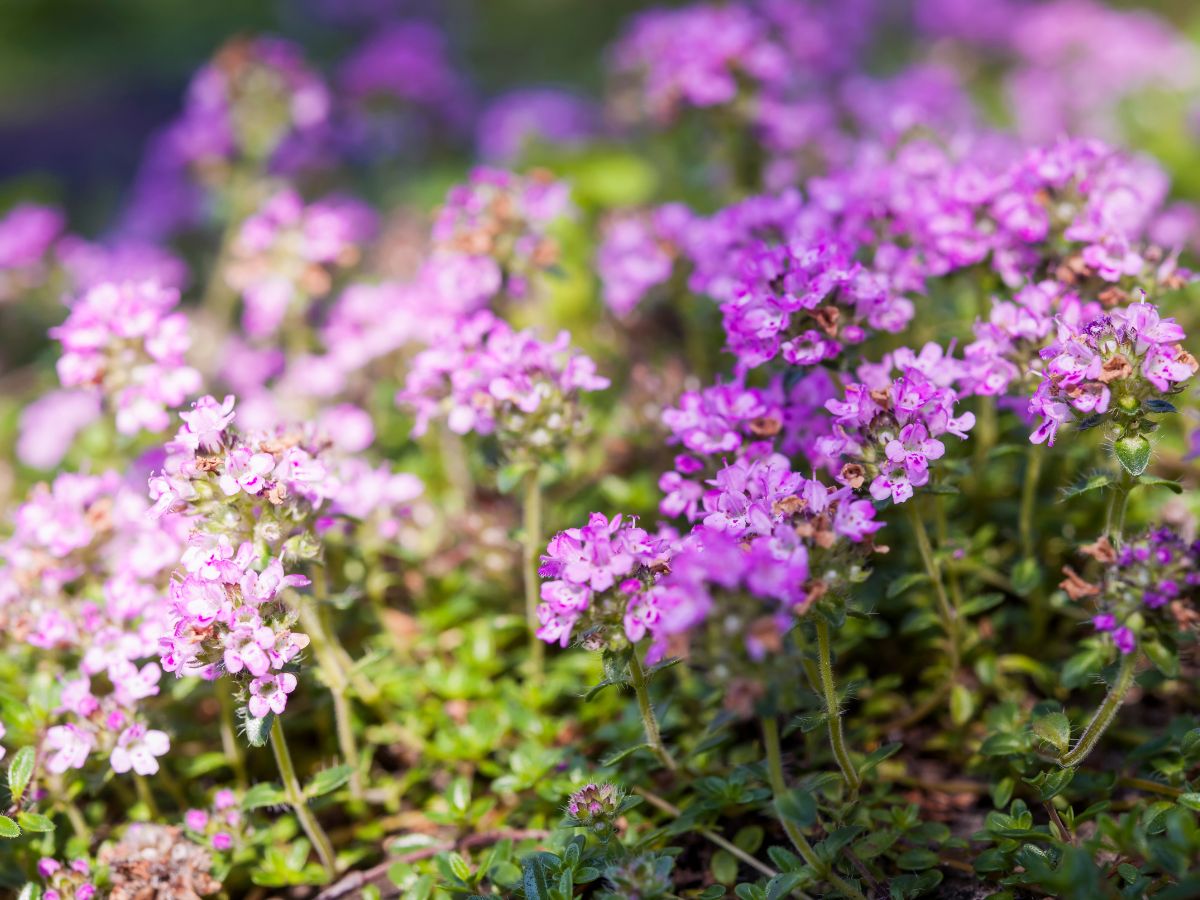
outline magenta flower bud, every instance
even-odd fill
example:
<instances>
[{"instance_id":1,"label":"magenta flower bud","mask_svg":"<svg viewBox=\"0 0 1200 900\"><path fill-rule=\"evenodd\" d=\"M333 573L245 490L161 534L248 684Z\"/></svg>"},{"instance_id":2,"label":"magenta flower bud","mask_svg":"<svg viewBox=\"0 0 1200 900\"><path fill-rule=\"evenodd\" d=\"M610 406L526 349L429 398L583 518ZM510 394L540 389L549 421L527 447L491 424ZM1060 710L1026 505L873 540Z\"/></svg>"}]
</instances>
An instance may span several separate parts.
<instances>
[{"instance_id":1,"label":"magenta flower bud","mask_svg":"<svg viewBox=\"0 0 1200 900\"><path fill-rule=\"evenodd\" d=\"M37 862L37 870L39 875L44 879L48 878L61 869L61 863L53 858L43 857Z\"/></svg>"}]
</instances>

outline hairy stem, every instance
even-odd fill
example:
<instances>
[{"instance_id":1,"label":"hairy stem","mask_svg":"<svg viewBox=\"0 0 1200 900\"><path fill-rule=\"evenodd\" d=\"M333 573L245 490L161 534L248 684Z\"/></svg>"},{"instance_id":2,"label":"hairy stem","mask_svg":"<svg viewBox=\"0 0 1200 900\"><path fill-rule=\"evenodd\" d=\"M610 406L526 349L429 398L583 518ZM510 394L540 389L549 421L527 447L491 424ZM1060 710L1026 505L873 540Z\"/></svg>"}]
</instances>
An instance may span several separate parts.
<instances>
[{"instance_id":1,"label":"hairy stem","mask_svg":"<svg viewBox=\"0 0 1200 900\"><path fill-rule=\"evenodd\" d=\"M776 870L758 860L718 834L706 829L699 829L698 833L716 846L728 852L736 858L768 878L771 878L779 874ZM635 787L634 791L654 807L667 814L677 818L682 815L683 811L665 799L642 787Z\"/></svg>"},{"instance_id":2,"label":"hairy stem","mask_svg":"<svg viewBox=\"0 0 1200 900\"><path fill-rule=\"evenodd\" d=\"M1106 520L1105 533L1114 547L1119 547L1123 539L1124 526L1129 496L1137 480L1122 467L1120 471L1120 476L1109 505Z\"/></svg>"},{"instance_id":3,"label":"hairy stem","mask_svg":"<svg viewBox=\"0 0 1200 900\"><path fill-rule=\"evenodd\" d=\"M288 799L305 833L314 847L330 879L337 873L333 847L327 835L308 806L296 773L282 727L280 718L276 716L272 724L271 733L272 748Z\"/></svg>"},{"instance_id":4,"label":"hairy stem","mask_svg":"<svg viewBox=\"0 0 1200 900\"><path fill-rule=\"evenodd\" d=\"M842 726L840 707L833 675L829 623L819 614L815 614L815 623L818 653L818 667L821 689L826 711L827 728L833 755L845 779L846 784L852 795L857 793L861 785L861 780L846 748Z\"/></svg>"},{"instance_id":5,"label":"hairy stem","mask_svg":"<svg viewBox=\"0 0 1200 900\"><path fill-rule=\"evenodd\" d=\"M354 661L340 641L329 617L328 590L324 566L318 565L312 568L312 584L315 603L310 610L301 602L301 619L304 626L309 632L315 646L319 639L326 647L330 666L336 667L342 680L352 686L356 694L368 705L378 704L381 696L379 688L359 671L354 668Z\"/></svg>"},{"instance_id":6,"label":"hairy stem","mask_svg":"<svg viewBox=\"0 0 1200 900\"><path fill-rule=\"evenodd\" d=\"M534 684L540 684L544 674L544 644L537 634L539 627L538 611L540 586L538 572L538 561L542 543L541 508L542 504L541 489L537 466L526 477L523 506L523 572L525 599L525 609L528 631L530 658L531 679Z\"/></svg>"},{"instance_id":7,"label":"hairy stem","mask_svg":"<svg viewBox=\"0 0 1200 900\"><path fill-rule=\"evenodd\" d=\"M220 707L220 733L223 752L233 771L239 788L245 790L248 785L248 781L244 755L236 733L236 717L234 703L225 683L218 679L213 684Z\"/></svg>"},{"instance_id":8,"label":"hairy stem","mask_svg":"<svg viewBox=\"0 0 1200 900\"><path fill-rule=\"evenodd\" d=\"M316 610L312 605L300 602L300 617L302 625L309 631L314 654L332 698L335 722L335 729L340 751L345 763L353 769L349 784L351 795L356 801L363 798L363 787L360 768L360 758L354 733L350 707L346 695L349 683L341 661L331 646L325 629Z\"/></svg>"},{"instance_id":9,"label":"hairy stem","mask_svg":"<svg viewBox=\"0 0 1200 900\"><path fill-rule=\"evenodd\" d=\"M1064 767L1074 767L1080 764L1092 751L1099 740L1114 720L1133 682L1139 653L1135 652L1123 655L1116 680L1111 686L1105 698L1078 739L1074 747L1060 757L1059 762Z\"/></svg>"},{"instance_id":10,"label":"hairy stem","mask_svg":"<svg viewBox=\"0 0 1200 900\"><path fill-rule=\"evenodd\" d=\"M1038 445L1031 445L1027 452L1027 463L1022 491L1019 519L1019 530L1023 556L1027 558L1034 558L1036 554L1035 539L1035 516L1037 497L1037 490L1045 449Z\"/></svg>"},{"instance_id":11,"label":"hairy stem","mask_svg":"<svg viewBox=\"0 0 1200 900\"><path fill-rule=\"evenodd\" d=\"M636 696L647 742L666 768L673 771L677 769L677 764L663 742L657 720L650 701L646 675L640 661L636 647L631 652L629 665L631 680Z\"/></svg>"},{"instance_id":12,"label":"hairy stem","mask_svg":"<svg viewBox=\"0 0 1200 900\"><path fill-rule=\"evenodd\" d=\"M827 866L795 823L782 814L779 804L787 789L783 773L778 724L773 716L762 719L763 738L767 757L767 770L778 817L786 832L802 858L822 877L843 894L856 900L865 900L864 895L855 887Z\"/></svg>"},{"instance_id":13,"label":"hairy stem","mask_svg":"<svg viewBox=\"0 0 1200 900\"><path fill-rule=\"evenodd\" d=\"M958 670L960 658L958 616L948 597L941 571L935 559L932 545L923 519L915 503L908 503L906 508L925 570L934 588L939 614L948 638L953 669Z\"/></svg>"}]
</instances>

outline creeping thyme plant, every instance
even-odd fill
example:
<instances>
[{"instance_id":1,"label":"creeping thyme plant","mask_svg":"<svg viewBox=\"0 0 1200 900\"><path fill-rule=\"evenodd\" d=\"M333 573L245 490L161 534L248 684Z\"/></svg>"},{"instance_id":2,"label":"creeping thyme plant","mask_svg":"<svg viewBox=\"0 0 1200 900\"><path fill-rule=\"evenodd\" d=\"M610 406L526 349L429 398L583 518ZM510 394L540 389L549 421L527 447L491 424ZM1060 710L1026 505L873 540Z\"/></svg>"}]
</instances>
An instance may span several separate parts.
<instances>
[{"instance_id":1,"label":"creeping thyme plant","mask_svg":"<svg viewBox=\"0 0 1200 900\"><path fill-rule=\"evenodd\" d=\"M266 12L231 21L119 186L54 192L52 178L5 183L0 204L0 895L32 900L112 898L717 898L1200 897L1200 413L1198 376L1200 64L1200 13L1186 2L1104 4L1101 0L710 0L533 6L305 0L258 34ZM109 158L87 142L89 173Z\"/></svg>"}]
</instances>

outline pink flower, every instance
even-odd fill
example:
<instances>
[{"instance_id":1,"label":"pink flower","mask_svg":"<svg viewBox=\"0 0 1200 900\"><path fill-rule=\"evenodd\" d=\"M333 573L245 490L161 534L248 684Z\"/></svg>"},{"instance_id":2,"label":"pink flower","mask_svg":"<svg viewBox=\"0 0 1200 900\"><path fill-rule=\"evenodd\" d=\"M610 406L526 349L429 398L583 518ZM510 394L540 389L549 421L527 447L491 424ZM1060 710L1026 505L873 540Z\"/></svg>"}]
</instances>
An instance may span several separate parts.
<instances>
[{"instance_id":1,"label":"pink flower","mask_svg":"<svg viewBox=\"0 0 1200 900\"><path fill-rule=\"evenodd\" d=\"M158 757L165 755L170 750L170 742L168 737L163 731L148 729L142 724L134 724L123 731L119 737L110 757L110 765L115 772L122 774L133 770L136 774L146 776L156 774L159 769Z\"/></svg>"},{"instance_id":2,"label":"pink flower","mask_svg":"<svg viewBox=\"0 0 1200 900\"><path fill-rule=\"evenodd\" d=\"M286 707L288 695L294 691L297 685L297 678L293 673L285 672L256 678L250 683L250 696L248 704L250 715L260 719L271 713L278 715L283 713Z\"/></svg>"},{"instance_id":3,"label":"pink flower","mask_svg":"<svg viewBox=\"0 0 1200 900\"><path fill-rule=\"evenodd\" d=\"M96 743L95 734L72 724L49 727L44 737L42 751L48 755L46 761L47 770L56 774L61 774L72 768L82 768Z\"/></svg>"},{"instance_id":4,"label":"pink flower","mask_svg":"<svg viewBox=\"0 0 1200 900\"><path fill-rule=\"evenodd\" d=\"M254 453L246 447L238 447L226 452L225 469L218 482L223 492L228 496L232 496L241 491L251 495L257 494L264 489L267 483L265 479L275 467L274 457L268 453Z\"/></svg>"},{"instance_id":5,"label":"pink flower","mask_svg":"<svg viewBox=\"0 0 1200 900\"><path fill-rule=\"evenodd\" d=\"M213 396L206 395L192 404L191 411L179 413L185 425L177 438L193 450L214 451L222 445L224 432L235 417L234 406L236 398L228 394L220 404Z\"/></svg>"}]
</instances>

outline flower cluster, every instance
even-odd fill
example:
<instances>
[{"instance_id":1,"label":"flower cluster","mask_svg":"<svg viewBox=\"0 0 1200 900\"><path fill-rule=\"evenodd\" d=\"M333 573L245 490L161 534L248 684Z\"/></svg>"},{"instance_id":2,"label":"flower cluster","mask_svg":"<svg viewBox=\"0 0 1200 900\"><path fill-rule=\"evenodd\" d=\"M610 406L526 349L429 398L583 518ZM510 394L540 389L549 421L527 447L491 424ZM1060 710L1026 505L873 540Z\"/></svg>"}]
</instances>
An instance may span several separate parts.
<instances>
[{"instance_id":1,"label":"flower cluster","mask_svg":"<svg viewBox=\"0 0 1200 900\"><path fill-rule=\"evenodd\" d=\"M416 356L397 402L414 407L417 416L413 434L423 434L434 418L444 418L449 429L458 434L494 435L537 456L555 448L579 428L578 394L606 389L610 382L597 374L592 359L572 350L568 333L562 331L552 343L540 342L530 330L517 331L485 310L457 323L455 330Z\"/></svg>"},{"instance_id":2,"label":"flower cluster","mask_svg":"<svg viewBox=\"0 0 1200 900\"><path fill-rule=\"evenodd\" d=\"M485 160L506 163L519 159L530 146L543 144L558 147L573 147L596 135L600 129L598 109L583 97L564 90L552 88L527 88L509 92L495 99L478 118L476 142L480 155Z\"/></svg>"},{"instance_id":3,"label":"flower cluster","mask_svg":"<svg viewBox=\"0 0 1200 900\"><path fill-rule=\"evenodd\" d=\"M668 280L673 272L676 252L667 240L664 219L669 219L677 207L665 206L649 214L627 213L612 217L605 223L596 259L596 266L603 288L603 300L616 315L624 317L632 313L649 291Z\"/></svg>"},{"instance_id":4,"label":"flower cluster","mask_svg":"<svg viewBox=\"0 0 1200 900\"><path fill-rule=\"evenodd\" d=\"M843 398L827 400L826 407L834 418L833 435L817 440L826 455L846 461L838 476L840 482L856 489L870 479L869 492L877 500L889 499L898 505L912 498L915 489L930 483L930 463L945 455L945 445L939 438L948 433L964 440L976 421L973 412L957 412L958 393L946 383L955 375L954 361L944 357L940 346L929 344L918 354L905 348L890 355L878 366L862 366L858 373L865 381L846 384Z\"/></svg>"},{"instance_id":5,"label":"flower cluster","mask_svg":"<svg viewBox=\"0 0 1200 900\"><path fill-rule=\"evenodd\" d=\"M93 751L107 752L114 772L157 771L155 759L170 745L164 732L148 728L140 719L140 704L159 693L160 666L150 660L157 637L168 627L169 615L164 596L168 575L182 549L181 523L173 517L157 521L148 518L145 496L114 473L99 476L60 474L51 485L38 485L16 513L14 533L3 545L4 568L0 569L0 629L10 652L28 646L57 672L58 688L53 722L42 738L42 761L50 773L83 767Z\"/></svg>"},{"instance_id":6,"label":"flower cluster","mask_svg":"<svg viewBox=\"0 0 1200 900\"><path fill-rule=\"evenodd\" d=\"M57 859L50 857L42 857L37 864L37 874L44 884L40 895L45 900L92 900L100 895L93 878L92 865L87 858L77 857L65 865Z\"/></svg>"},{"instance_id":7,"label":"flower cluster","mask_svg":"<svg viewBox=\"0 0 1200 900\"><path fill-rule=\"evenodd\" d=\"M304 317L310 301L330 292L332 269L350 267L360 259L362 246L376 229L376 216L365 204L347 197L331 197L306 205L295 190L287 187L268 198L256 212L245 220L233 245L233 257L226 275L229 284L243 294L245 305L243 324L247 335L253 338L269 337L279 329L287 316Z\"/></svg>"},{"instance_id":8,"label":"flower cluster","mask_svg":"<svg viewBox=\"0 0 1200 900\"><path fill-rule=\"evenodd\" d=\"M427 262L437 283L454 282L460 289L443 293L461 296L463 308L479 307L503 291L510 298L521 299L529 294L531 276L556 264L558 257L558 245L548 232L549 226L570 211L569 187L541 169L524 176L499 169L480 167L473 170L467 183L452 188L436 218L432 234L435 252Z\"/></svg>"},{"instance_id":9,"label":"flower cluster","mask_svg":"<svg viewBox=\"0 0 1200 900\"><path fill-rule=\"evenodd\" d=\"M238 798L232 790L223 787L215 792L210 807L206 809L195 808L187 810L183 820L185 829L193 840L202 841L218 852L227 852L235 848L243 840L246 822L241 810Z\"/></svg>"},{"instance_id":10,"label":"flower cluster","mask_svg":"<svg viewBox=\"0 0 1200 900\"><path fill-rule=\"evenodd\" d=\"M231 41L218 52L212 61L197 72L189 86L184 113L169 131L171 150L185 163L195 168L204 180L214 182L228 175L228 168L247 163L264 167L287 168L320 134L330 118L332 99L328 87L317 73L309 67L297 45L278 38L260 37Z\"/></svg>"},{"instance_id":11,"label":"flower cluster","mask_svg":"<svg viewBox=\"0 0 1200 900\"><path fill-rule=\"evenodd\" d=\"M431 125L457 132L464 130L474 104L471 92L449 58L444 35L428 21L394 22L374 31L340 66L337 81L349 103L350 143L355 150L387 158L426 138Z\"/></svg>"},{"instance_id":12,"label":"flower cluster","mask_svg":"<svg viewBox=\"0 0 1200 900\"><path fill-rule=\"evenodd\" d=\"M625 807L625 793L619 786L611 783L590 783L571 794L566 805L566 811L569 823L574 826L588 828L603 838L611 833L617 819Z\"/></svg>"},{"instance_id":13,"label":"flower cluster","mask_svg":"<svg viewBox=\"0 0 1200 900\"><path fill-rule=\"evenodd\" d=\"M699 4L677 10L654 9L636 16L611 52L614 76L636 83L636 104L645 117L665 123L675 118L684 107L712 107L732 104L738 96L742 80L755 85L782 83L787 77L790 59L772 32L771 25L742 4Z\"/></svg>"},{"instance_id":14,"label":"flower cluster","mask_svg":"<svg viewBox=\"0 0 1200 900\"><path fill-rule=\"evenodd\" d=\"M662 657L671 641L678 639L710 616L717 603L713 592L743 590L774 605L769 618L775 633L785 632L810 605L827 595L842 596L848 584L863 577L862 552L883 523L875 521L872 503L855 498L850 487L835 490L792 472L785 457L775 455L758 460L743 459L721 471L704 499L706 519L683 539L650 535L630 520L593 513L587 525L562 532L551 540L539 571L543 579L539 638L565 646L581 628L584 645L603 646L617 633L634 644L648 635L652 637L651 659ZM748 653L760 659L770 642L746 629Z\"/></svg>"},{"instance_id":15,"label":"flower cluster","mask_svg":"<svg viewBox=\"0 0 1200 900\"><path fill-rule=\"evenodd\" d=\"M1032 442L1053 444L1060 425L1074 417L1087 428L1107 421L1114 428L1119 452L1123 441L1150 448L1143 434L1154 426L1147 414L1172 411L1173 407L1163 397L1178 393L1200 366L1193 356L1181 347L1185 331L1171 318L1162 318L1154 305L1142 301L1075 325L1060 320L1057 339L1040 352L1045 363L1044 376L1029 404L1029 411L1043 419L1030 438Z\"/></svg>"},{"instance_id":16,"label":"flower cluster","mask_svg":"<svg viewBox=\"0 0 1200 900\"><path fill-rule=\"evenodd\" d=\"M201 398L182 416L184 423L171 445L164 470L149 481L156 512L180 511L194 523L180 569L170 586L171 629L159 640L163 668L172 672L212 678L224 673L248 679L248 706L253 717L282 713L298 681L288 668L310 642L307 635L293 630L296 616L285 592L310 582L304 575L284 572L284 559L310 559L317 551L310 531L318 510L336 493L336 485L322 456L328 444L311 431L279 429L268 433L243 435L233 429L234 399Z\"/></svg>"},{"instance_id":17,"label":"flower cluster","mask_svg":"<svg viewBox=\"0 0 1200 900\"><path fill-rule=\"evenodd\" d=\"M45 275L47 256L66 224L63 215L53 208L34 204L20 204L0 218L0 302L14 300L24 291L41 283Z\"/></svg>"},{"instance_id":18,"label":"flower cluster","mask_svg":"<svg viewBox=\"0 0 1200 900\"><path fill-rule=\"evenodd\" d=\"M776 451L790 457L802 456L816 467L829 468L832 461L821 452L818 439L830 433L830 424L824 405L834 394L833 380L819 367L797 377L775 376L765 388L746 387L741 379L682 394L677 407L664 410L662 418L675 441L687 451L676 456L674 469L660 477L659 486L664 495L659 510L668 517L683 515L691 522L700 517L700 501L706 491L698 479L728 461L731 454L748 458L762 458Z\"/></svg>"},{"instance_id":19,"label":"flower cluster","mask_svg":"<svg viewBox=\"0 0 1200 900\"><path fill-rule=\"evenodd\" d=\"M170 424L169 410L182 404L186 397L200 389L200 374L184 362L191 343L186 315L172 311L179 301L179 292L152 282L103 283L89 290L75 302L66 321L49 332L64 346L57 364L58 374L65 387L84 386L100 390L115 412L117 427L122 434L135 434L140 431L161 432Z\"/></svg>"},{"instance_id":20,"label":"flower cluster","mask_svg":"<svg viewBox=\"0 0 1200 900\"><path fill-rule=\"evenodd\" d=\"M1200 543L1185 539L1174 527L1162 526L1150 530L1115 549L1106 537L1081 549L1100 564L1101 572L1095 582L1086 581L1069 567L1065 568L1066 577L1061 586L1073 600L1091 600L1098 610L1091 620L1097 632L1110 635L1114 644L1122 654L1132 653L1141 642L1166 640L1173 643L1181 632L1196 632L1200 623L1196 605L1200 595Z\"/></svg>"}]
</instances>

